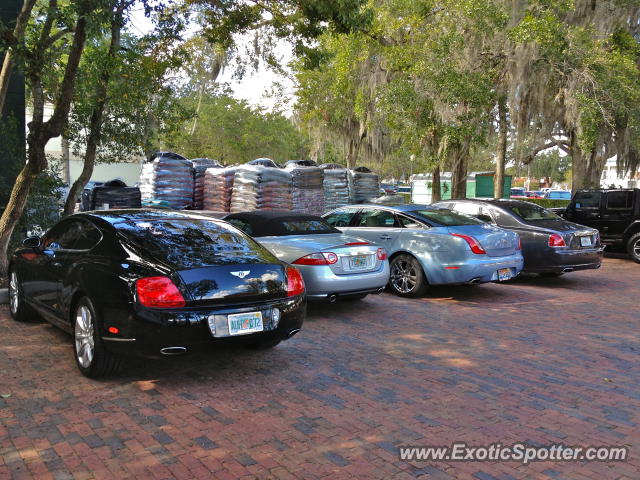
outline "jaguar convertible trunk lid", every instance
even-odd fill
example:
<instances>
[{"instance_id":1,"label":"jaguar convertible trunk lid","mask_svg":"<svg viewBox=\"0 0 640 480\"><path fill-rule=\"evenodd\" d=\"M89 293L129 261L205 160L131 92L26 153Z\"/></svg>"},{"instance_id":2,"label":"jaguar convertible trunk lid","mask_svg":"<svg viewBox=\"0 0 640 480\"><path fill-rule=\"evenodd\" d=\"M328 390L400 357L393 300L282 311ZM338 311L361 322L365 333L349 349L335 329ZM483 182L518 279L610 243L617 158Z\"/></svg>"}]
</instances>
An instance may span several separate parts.
<instances>
[{"instance_id":1,"label":"jaguar convertible trunk lid","mask_svg":"<svg viewBox=\"0 0 640 480\"><path fill-rule=\"evenodd\" d=\"M194 303L229 303L259 301L267 301L271 299L281 298L287 296L287 281L285 267L280 264L246 263L248 264L217 265L178 271L178 274L184 283Z\"/></svg>"}]
</instances>

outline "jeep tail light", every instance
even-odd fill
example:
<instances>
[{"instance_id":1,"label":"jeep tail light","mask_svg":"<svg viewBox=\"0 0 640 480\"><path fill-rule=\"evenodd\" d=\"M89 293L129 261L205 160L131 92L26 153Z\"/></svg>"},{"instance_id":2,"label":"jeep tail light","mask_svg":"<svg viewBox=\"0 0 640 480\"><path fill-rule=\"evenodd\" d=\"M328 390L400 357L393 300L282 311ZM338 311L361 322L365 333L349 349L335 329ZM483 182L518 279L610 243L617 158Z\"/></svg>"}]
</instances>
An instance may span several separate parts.
<instances>
[{"instance_id":1,"label":"jeep tail light","mask_svg":"<svg viewBox=\"0 0 640 480\"><path fill-rule=\"evenodd\" d=\"M185 300L175 284L167 277L159 276L157 277L146 277L137 280L136 285L137 299L140 304L147 307L160 308L176 308L185 306Z\"/></svg>"},{"instance_id":2,"label":"jeep tail light","mask_svg":"<svg viewBox=\"0 0 640 480\"><path fill-rule=\"evenodd\" d=\"M387 254L385 249L383 248L378 248L377 251L377 258L382 261L387 259Z\"/></svg>"},{"instance_id":3,"label":"jeep tail light","mask_svg":"<svg viewBox=\"0 0 640 480\"><path fill-rule=\"evenodd\" d=\"M482 247L478 241L473 237L465 235L453 233L452 236L458 237L464 239L468 244L474 254L486 254L486 251Z\"/></svg>"},{"instance_id":4,"label":"jeep tail light","mask_svg":"<svg viewBox=\"0 0 640 480\"><path fill-rule=\"evenodd\" d=\"M564 238L560 235L556 233L555 233L549 236L548 246L552 247L565 247L566 245Z\"/></svg>"},{"instance_id":5,"label":"jeep tail light","mask_svg":"<svg viewBox=\"0 0 640 480\"><path fill-rule=\"evenodd\" d=\"M517 245L516 249L518 250L522 250L522 244L521 239L518 235Z\"/></svg>"},{"instance_id":6,"label":"jeep tail light","mask_svg":"<svg viewBox=\"0 0 640 480\"><path fill-rule=\"evenodd\" d=\"M317 253L313 253L300 258L291 263L293 264L298 265L329 265L334 264L338 261L338 257L335 253L331 252L319 252Z\"/></svg>"},{"instance_id":7,"label":"jeep tail light","mask_svg":"<svg viewBox=\"0 0 640 480\"><path fill-rule=\"evenodd\" d=\"M288 267L286 272L287 276L287 296L291 297L303 294L305 291L305 287L303 279L298 269L292 267Z\"/></svg>"}]
</instances>

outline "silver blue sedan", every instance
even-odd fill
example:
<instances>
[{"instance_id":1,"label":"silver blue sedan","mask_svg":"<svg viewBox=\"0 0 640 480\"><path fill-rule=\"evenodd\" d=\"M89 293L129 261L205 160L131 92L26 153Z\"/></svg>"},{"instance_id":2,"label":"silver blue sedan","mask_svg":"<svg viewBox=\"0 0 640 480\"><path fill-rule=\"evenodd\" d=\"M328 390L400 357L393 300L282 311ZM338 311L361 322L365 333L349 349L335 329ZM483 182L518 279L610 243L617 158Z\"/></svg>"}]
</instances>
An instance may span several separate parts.
<instances>
[{"instance_id":1,"label":"silver blue sedan","mask_svg":"<svg viewBox=\"0 0 640 480\"><path fill-rule=\"evenodd\" d=\"M391 270L389 284L390 288L399 296L416 297L425 293L429 285L456 284L474 284L508 280L518 275L523 267L520 241L517 233L486 224L472 217L445 209L431 206L410 204L400 206L354 205L340 208L323 215L328 223L346 233L378 244L384 247L389 256Z\"/></svg>"},{"instance_id":2,"label":"silver blue sedan","mask_svg":"<svg viewBox=\"0 0 640 480\"><path fill-rule=\"evenodd\" d=\"M223 219L251 236L280 259L293 265L300 270L304 280L308 299L326 299L332 302L339 298L355 300L361 299L370 293L381 293L389 280L389 264L385 249L372 242L346 235L330 225L321 217L294 212L278 211L255 211L251 212L229 214Z\"/></svg>"}]
</instances>

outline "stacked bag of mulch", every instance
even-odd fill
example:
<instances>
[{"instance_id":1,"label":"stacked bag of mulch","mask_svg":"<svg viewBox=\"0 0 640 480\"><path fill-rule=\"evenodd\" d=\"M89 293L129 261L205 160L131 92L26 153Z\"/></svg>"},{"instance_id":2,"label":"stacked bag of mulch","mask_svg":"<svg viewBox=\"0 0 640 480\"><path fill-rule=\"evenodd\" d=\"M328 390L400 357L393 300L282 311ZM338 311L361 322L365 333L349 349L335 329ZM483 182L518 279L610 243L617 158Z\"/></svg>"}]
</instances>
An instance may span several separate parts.
<instances>
[{"instance_id":1,"label":"stacked bag of mulch","mask_svg":"<svg viewBox=\"0 0 640 480\"><path fill-rule=\"evenodd\" d=\"M194 182L194 190L193 209L203 210L204 200L205 171L209 168L220 167L222 166L218 161L207 158L198 158L190 160L193 166Z\"/></svg>"},{"instance_id":2,"label":"stacked bag of mulch","mask_svg":"<svg viewBox=\"0 0 640 480\"><path fill-rule=\"evenodd\" d=\"M367 167L357 167L351 171L351 181L352 185L351 194L351 201L356 204L361 203L367 203L380 196L380 186L378 174L372 173Z\"/></svg>"},{"instance_id":3,"label":"stacked bag of mulch","mask_svg":"<svg viewBox=\"0 0 640 480\"><path fill-rule=\"evenodd\" d=\"M292 178L290 173L281 169L261 166L243 165L236 168L230 208L230 212L236 212L256 210L291 210L292 206L291 192L292 188Z\"/></svg>"},{"instance_id":4,"label":"stacked bag of mulch","mask_svg":"<svg viewBox=\"0 0 640 480\"><path fill-rule=\"evenodd\" d=\"M207 168L204 175L203 208L206 210L226 212L230 212L230 207L233 190L236 167L229 167L225 168Z\"/></svg>"},{"instance_id":5,"label":"stacked bag of mulch","mask_svg":"<svg viewBox=\"0 0 640 480\"><path fill-rule=\"evenodd\" d=\"M157 152L142 167L139 184L142 197L142 204L147 205L162 205L177 209L182 209L191 207L193 203L194 189L193 164L188 160L177 154L170 152Z\"/></svg>"},{"instance_id":6,"label":"stacked bag of mulch","mask_svg":"<svg viewBox=\"0 0 640 480\"><path fill-rule=\"evenodd\" d=\"M141 193L139 188L135 187L128 187L125 182L115 179L89 189L85 189L81 196L81 211L100 209L135 208L141 208Z\"/></svg>"},{"instance_id":7,"label":"stacked bag of mulch","mask_svg":"<svg viewBox=\"0 0 640 480\"><path fill-rule=\"evenodd\" d=\"M327 211L349 204L350 195L349 194L349 171L341 165L329 163L320 165L319 168L323 170L324 208Z\"/></svg>"},{"instance_id":8,"label":"stacked bag of mulch","mask_svg":"<svg viewBox=\"0 0 640 480\"><path fill-rule=\"evenodd\" d=\"M294 164L288 164L285 170L291 173L292 179L292 210L306 213L314 215L323 215L325 203L323 183L324 177L322 169L314 166L301 166Z\"/></svg>"}]
</instances>

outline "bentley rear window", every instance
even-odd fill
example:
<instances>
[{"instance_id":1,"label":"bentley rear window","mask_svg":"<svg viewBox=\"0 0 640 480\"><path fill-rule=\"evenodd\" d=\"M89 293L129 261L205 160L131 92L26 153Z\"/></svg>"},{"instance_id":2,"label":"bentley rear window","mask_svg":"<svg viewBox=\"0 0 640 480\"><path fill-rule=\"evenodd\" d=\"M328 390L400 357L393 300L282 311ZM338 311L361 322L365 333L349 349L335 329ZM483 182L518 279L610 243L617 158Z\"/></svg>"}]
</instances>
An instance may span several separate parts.
<instances>
[{"instance_id":1,"label":"bentley rear window","mask_svg":"<svg viewBox=\"0 0 640 480\"><path fill-rule=\"evenodd\" d=\"M122 234L135 244L152 254L161 261L165 261L177 269L193 268L210 265L275 261L271 254L251 239L214 222L196 219L181 219L143 220L137 219L119 222L114 225Z\"/></svg>"}]
</instances>

